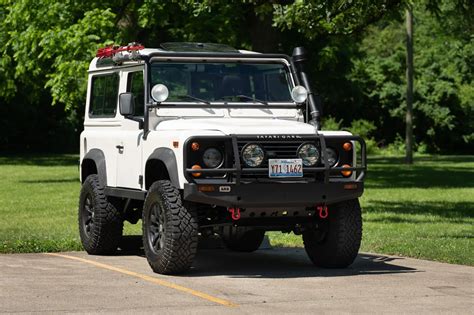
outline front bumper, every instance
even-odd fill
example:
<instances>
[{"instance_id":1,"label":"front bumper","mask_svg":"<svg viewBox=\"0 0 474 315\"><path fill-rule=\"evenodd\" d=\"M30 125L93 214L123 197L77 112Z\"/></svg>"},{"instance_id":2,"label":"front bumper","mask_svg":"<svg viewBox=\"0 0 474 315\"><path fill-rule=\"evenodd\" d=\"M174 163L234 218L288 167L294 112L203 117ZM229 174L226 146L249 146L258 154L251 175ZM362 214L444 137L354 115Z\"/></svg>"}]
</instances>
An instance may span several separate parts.
<instances>
[{"instance_id":1,"label":"front bumper","mask_svg":"<svg viewBox=\"0 0 474 315\"><path fill-rule=\"evenodd\" d=\"M360 197L363 193L364 185L362 181L337 181L339 182L319 183L260 183L203 185L192 183L184 184L184 199L193 202L229 207L308 207L323 203L328 204Z\"/></svg>"},{"instance_id":2,"label":"front bumper","mask_svg":"<svg viewBox=\"0 0 474 315\"><path fill-rule=\"evenodd\" d=\"M250 168L242 165L237 144L240 136L234 135L218 139L227 139L227 151L232 155L227 159L235 162L226 168L210 169L200 169L196 170L189 168L186 159L186 153L184 164L186 177L189 183L184 183L184 199L193 202L220 206L246 208L253 207L257 208L270 207L308 207L320 204L329 204L357 198L362 195L364 187L364 179L366 171L366 146L364 140L357 136L326 136L319 134L312 136L299 136L300 141L318 140L321 146L321 151L326 152L326 140L351 141L360 145L359 155L359 162L355 163L357 159L354 154L353 160L355 165L347 168L339 167L330 167L325 153L322 154L323 165L315 167L304 167L305 178L301 178L301 181L279 180L264 178L253 180L243 177L250 173L255 174L268 174L268 168ZM197 179L192 177L193 172L212 175L227 175L219 179ZM355 172L351 178L336 177L343 170L349 170ZM186 146L195 138L189 138ZM252 138L257 138L257 136L246 136ZM260 143L267 140L259 140ZM204 137L195 137L201 139Z\"/></svg>"}]
</instances>

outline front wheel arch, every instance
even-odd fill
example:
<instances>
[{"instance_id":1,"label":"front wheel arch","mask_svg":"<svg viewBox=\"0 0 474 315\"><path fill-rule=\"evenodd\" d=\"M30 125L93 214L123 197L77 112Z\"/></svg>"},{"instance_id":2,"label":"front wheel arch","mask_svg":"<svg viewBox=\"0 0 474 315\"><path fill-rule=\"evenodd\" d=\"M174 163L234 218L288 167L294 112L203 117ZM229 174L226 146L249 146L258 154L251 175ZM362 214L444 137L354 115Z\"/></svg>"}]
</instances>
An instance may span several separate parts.
<instances>
[{"instance_id":1,"label":"front wheel arch","mask_svg":"<svg viewBox=\"0 0 474 315\"><path fill-rule=\"evenodd\" d=\"M156 148L153 152L148 158L145 167L145 189L149 189L153 183L159 180L169 180L174 186L179 188L179 180L177 163L175 154L171 149L167 148Z\"/></svg>"}]
</instances>

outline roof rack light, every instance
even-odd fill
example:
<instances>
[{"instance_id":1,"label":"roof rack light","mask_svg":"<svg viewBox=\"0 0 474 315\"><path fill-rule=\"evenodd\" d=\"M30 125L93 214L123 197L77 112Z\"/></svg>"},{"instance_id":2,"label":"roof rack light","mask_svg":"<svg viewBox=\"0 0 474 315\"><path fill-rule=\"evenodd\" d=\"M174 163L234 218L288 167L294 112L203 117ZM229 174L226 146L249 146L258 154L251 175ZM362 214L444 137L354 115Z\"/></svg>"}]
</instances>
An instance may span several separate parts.
<instances>
[{"instance_id":1,"label":"roof rack light","mask_svg":"<svg viewBox=\"0 0 474 315\"><path fill-rule=\"evenodd\" d=\"M128 52L132 52L144 49L145 47L142 45L138 43L131 43L126 46L111 45L101 48L99 48L97 52L96 57L101 58L107 58L112 57L116 54L118 53L127 51Z\"/></svg>"}]
</instances>

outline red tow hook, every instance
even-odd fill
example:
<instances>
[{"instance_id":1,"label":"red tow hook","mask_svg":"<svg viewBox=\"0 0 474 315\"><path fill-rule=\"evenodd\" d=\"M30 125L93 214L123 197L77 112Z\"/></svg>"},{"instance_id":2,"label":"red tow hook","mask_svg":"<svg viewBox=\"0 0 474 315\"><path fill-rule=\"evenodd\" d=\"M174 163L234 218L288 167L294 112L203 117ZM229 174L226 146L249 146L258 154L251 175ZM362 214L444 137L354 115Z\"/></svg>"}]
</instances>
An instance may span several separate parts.
<instances>
[{"instance_id":1,"label":"red tow hook","mask_svg":"<svg viewBox=\"0 0 474 315\"><path fill-rule=\"evenodd\" d=\"M321 206L317 206L316 208L319 213L319 217L322 219L326 219L327 218L329 213L328 211L328 207L325 205L319 205Z\"/></svg>"},{"instance_id":2,"label":"red tow hook","mask_svg":"<svg viewBox=\"0 0 474 315\"><path fill-rule=\"evenodd\" d=\"M240 208L228 208L228 210L231 214L232 219L236 221L240 219L241 217Z\"/></svg>"}]
</instances>

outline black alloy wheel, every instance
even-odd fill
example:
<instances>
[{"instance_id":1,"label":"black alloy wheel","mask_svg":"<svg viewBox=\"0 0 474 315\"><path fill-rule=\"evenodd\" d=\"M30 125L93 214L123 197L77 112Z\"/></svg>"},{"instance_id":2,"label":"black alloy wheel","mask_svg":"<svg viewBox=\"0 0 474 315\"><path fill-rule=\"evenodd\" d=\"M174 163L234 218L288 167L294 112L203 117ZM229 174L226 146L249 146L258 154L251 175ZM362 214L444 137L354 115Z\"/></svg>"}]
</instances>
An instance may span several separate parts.
<instances>
[{"instance_id":1,"label":"black alloy wheel","mask_svg":"<svg viewBox=\"0 0 474 315\"><path fill-rule=\"evenodd\" d=\"M164 226L165 228L164 221L163 209L159 202L157 202L152 205L149 218L150 226L148 230L149 235L148 236L149 245L152 250L157 254L158 254L160 250L164 248L165 239Z\"/></svg>"}]
</instances>

